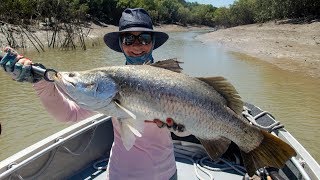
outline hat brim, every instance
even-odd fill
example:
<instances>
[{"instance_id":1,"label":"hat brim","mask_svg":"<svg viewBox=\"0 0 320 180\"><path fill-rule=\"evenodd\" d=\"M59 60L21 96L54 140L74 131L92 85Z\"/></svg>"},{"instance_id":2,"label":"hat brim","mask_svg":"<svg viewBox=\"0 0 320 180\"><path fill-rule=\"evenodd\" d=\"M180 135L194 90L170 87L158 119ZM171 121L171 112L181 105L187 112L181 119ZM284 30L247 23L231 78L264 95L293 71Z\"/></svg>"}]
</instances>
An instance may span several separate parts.
<instances>
[{"instance_id":1,"label":"hat brim","mask_svg":"<svg viewBox=\"0 0 320 180\"><path fill-rule=\"evenodd\" d=\"M119 35L124 32L140 31L147 32L152 32L153 36L154 34L155 40L154 49L156 49L165 43L169 37L168 34L167 34L163 32L155 31L151 29L139 27L131 27L133 28L128 28L124 30L115 32L111 32L104 35L104 41L107 46L112 49L118 52L122 52L119 42Z\"/></svg>"}]
</instances>

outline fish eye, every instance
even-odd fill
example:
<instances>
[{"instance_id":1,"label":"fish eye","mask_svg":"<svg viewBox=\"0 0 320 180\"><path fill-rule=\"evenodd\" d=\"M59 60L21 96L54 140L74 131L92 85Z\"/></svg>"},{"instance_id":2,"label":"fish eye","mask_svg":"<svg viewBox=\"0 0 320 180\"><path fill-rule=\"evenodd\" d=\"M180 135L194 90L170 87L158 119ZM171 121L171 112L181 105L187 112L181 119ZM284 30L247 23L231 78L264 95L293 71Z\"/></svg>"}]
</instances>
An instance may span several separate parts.
<instances>
[{"instance_id":1,"label":"fish eye","mask_svg":"<svg viewBox=\"0 0 320 180\"><path fill-rule=\"evenodd\" d=\"M85 84L84 87L87 88L93 88L95 85L95 83L88 83L90 84Z\"/></svg>"},{"instance_id":2,"label":"fish eye","mask_svg":"<svg viewBox=\"0 0 320 180\"><path fill-rule=\"evenodd\" d=\"M106 90L105 85L104 85L100 83L98 83L96 90L96 92L102 93Z\"/></svg>"}]
</instances>

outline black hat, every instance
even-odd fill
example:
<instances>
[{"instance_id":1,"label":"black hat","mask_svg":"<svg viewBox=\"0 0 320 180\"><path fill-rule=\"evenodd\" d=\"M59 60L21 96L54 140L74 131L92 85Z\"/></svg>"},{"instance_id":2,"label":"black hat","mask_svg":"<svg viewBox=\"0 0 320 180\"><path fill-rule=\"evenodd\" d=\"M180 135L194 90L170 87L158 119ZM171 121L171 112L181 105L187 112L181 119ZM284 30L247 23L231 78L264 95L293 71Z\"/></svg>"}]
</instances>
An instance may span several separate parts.
<instances>
[{"instance_id":1,"label":"black hat","mask_svg":"<svg viewBox=\"0 0 320 180\"><path fill-rule=\"evenodd\" d=\"M141 8L137 8L133 9L128 8L123 11L123 12L119 22L119 31L115 32L112 32L105 34L104 39L105 44L110 48L118 52L122 52L122 51L119 44L119 37L120 33L124 32L133 31L137 31L152 32L153 35L155 39L154 49L158 48L159 47L166 42L169 36L166 33L162 32L154 31L153 28L153 24L150 16L145 10Z\"/></svg>"}]
</instances>

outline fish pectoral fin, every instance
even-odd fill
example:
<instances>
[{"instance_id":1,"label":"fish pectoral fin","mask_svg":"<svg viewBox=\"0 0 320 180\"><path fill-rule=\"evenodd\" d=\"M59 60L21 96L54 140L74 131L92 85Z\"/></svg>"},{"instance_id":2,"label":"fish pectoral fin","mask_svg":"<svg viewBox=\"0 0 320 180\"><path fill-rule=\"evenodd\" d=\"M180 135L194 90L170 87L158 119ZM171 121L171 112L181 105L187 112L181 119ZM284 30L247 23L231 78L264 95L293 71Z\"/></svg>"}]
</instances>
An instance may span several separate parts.
<instances>
[{"instance_id":1,"label":"fish pectoral fin","mask_svg":"<svg viewBox=\"0 0 320 180\"><path fill-rule=\"evenodd\" d=\"M225 98L227 102L227 106L239 115L241 115L243 110L243 106L244 104L242 100L234 86L230 83L223 77L199 77L196 79L198 79L204 82L210 86L212 87Z\"/></svg>"},{"instance_id":2,"label":"fish pectoral fin","mask_svg":"<svg viewBox=\"0 0 320 180\"><path fill-rule=\"evenodd\" d=\"M138 137L142 137L141 133L136 129L130 125L128 123L127 125L133 134L137 136Z\"/></svg>"},{"instance_id":3,"label":"fish pectoral fin","mask_svg":"<svg viewBox=\"0 0 320 180\"><path fill-rule=\"evenodd\" d=\"M155 62L155 63L149 65L152 66L157 67L170 70L178 73L181 73L183 69L181 68L179 64L183 62L181 62L177 61L177 58L173 58L171 59L167 59L160 61Z\"/></svg>"},{"instance_id":4,"label":"fish pectoral fin","mask_svg":"<svg viewBox=\"0 0 320 180\"><path fill-rule=\"evenodd\" d=\"M129 128L136 136L140 137L142 136L141 133L143 133L144 127L144 120L135 119L127 118L125 122L126 124Z\"/></svg>"},{"instance_id":5,"label":"fish pectoral fin","mask_svg":"<svg viewBox=\"0 0 320 180\"><path fill-rule=\"evenodd\" d=\"M201 143L205 149L207 153L211 159L215 160L223 155L227 150L231 142L229 139L222 137L216 137L218 138L207 140L199 138L198 139Z\"/></svg>"},{"instance_id":6,"label":"fish pectoral fin","mask_svg":"<svg viewBox=\"0 0 320 180\"><path fill-rule=\"evenodd\" d=\"M134 133L138 133L138 137L140 135L141 138L141 134L137 131L131 127L124 121L123 123L122 119L120 122L119 120L120 128L120 135L124 146L128 151L132 148L134 144L136 139L135 135L137 135Z\"/></svg>"},{"instance_id":7,"label":"fish pectoral fin","mask_svg":"<svg viewBox=\"0 0 320 180\"><path fill-rule=\"evenodd\" d=\"M136 115L129 110L124 107L119 103L115 101L114 102L115 104L127 114L131 117L125 118L120 118L122 122L122 124L128 127L132 133L139 137L143 136L140 134L143 132L144 128L144 120L141 120L137 119Z\"/></svg>"},{"instance_id":8,"label":"fish pectoral fin","mask_svg":"<svg viewBox=\"0 0 320 180\"><path fill-rule=\"evenodd\" d=\"M128 115L134 119L136 119L136 115L130 111L126 108L121 105L121 104L116 101L113 102L116 104L117 108L118 107L128 114Z\"/></svg>"},{"instance_id":9,"label":"fish pectoral fin","mask_svg":"<svg viewBox=\"0 0 320 180\"><path fill-rule=\"evenodd\" d=\"M272 167L276 168L281 169L285 164L292 156L296 156L296 153L294 149L288 144L279 138L265 131L261 131L264 137L262 142L261 142L259 146L249 152L240 151L242 156L245 167L249 176L253 176L256 170L260 168L267 167Z\"/></svg>"},{"instance_id":10,"label":"fish pectoral fin","mask_svg":"<svg viewBox=\"0 0 320 180\"><path fill-rule=\"evenodd\" d=\"M144 122L143 120L139 120L133 119L129 117L127 118L119 118L119 120L121 124L121 126L127 126L132 133L138 137L142 137L142 135L144 128Z\"/></svg>"}]
</instances>

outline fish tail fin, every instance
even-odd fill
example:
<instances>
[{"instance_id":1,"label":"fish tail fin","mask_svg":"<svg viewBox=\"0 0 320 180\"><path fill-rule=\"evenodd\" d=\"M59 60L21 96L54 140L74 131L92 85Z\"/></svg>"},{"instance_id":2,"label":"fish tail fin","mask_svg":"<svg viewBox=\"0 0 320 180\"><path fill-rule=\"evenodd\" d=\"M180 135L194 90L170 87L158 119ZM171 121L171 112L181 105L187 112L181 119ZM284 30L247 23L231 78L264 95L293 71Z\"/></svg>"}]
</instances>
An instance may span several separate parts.
<instances>
[{"instance_id":1,"label":"fish tail fin","mask_svg":"<svg viewBox=\"0 0 320 180\"><path fill-rule=\"evenodd\" d=\"M285 165L286 161L290 159L291 157L296 155L296 153L294 149L289 145L288 144L272 134L265 131L261 131L264 137L263 141L261 143L258 147L251 151L247 153L242 151L241 152L244 163L244 164L249 175L249 176L253 176L256 170L260 169L258 168L269 167L281 168Z\"/></svg>"}]
</instances>

